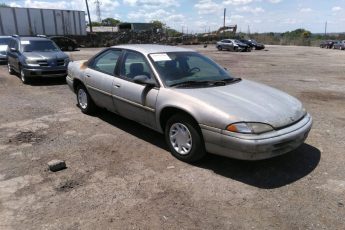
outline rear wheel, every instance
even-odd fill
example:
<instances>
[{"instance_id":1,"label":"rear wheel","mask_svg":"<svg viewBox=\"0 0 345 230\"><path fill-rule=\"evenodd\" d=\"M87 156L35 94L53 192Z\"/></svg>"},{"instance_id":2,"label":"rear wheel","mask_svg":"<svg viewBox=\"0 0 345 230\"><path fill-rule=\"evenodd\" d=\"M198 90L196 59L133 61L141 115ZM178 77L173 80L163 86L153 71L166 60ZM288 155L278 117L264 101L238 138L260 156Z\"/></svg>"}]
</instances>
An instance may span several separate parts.
<instances>
[{"instance_id":1,"label":"rear wheel","mask_svg":"<svg viewBox=\"0 0 345 230\"><path fill-rule=\"evenodd\" d=\"M67 49L69 51L73 51L75 49L71 46L68 46Z\"/></svg>"},{"instance_id":2,"label":"rear wheel","mask_svg":"<svg viewBox=\"0 0 345 230\"><path fill-rule=\"evenodd\" d=\"M206 154L204 143L201 133L200 129L197 124L193 119L186 115L180 114L173 115L167 122L165 129L165 138L171 152L173 156L182 161L187 162L194 162L199 160L203 158Z\"/></svg>"},{"instance_id":3,"label":"rear wheel","mask_svg":"<svg viewBox=\"0 0 345 230\"><path fill-rule=\"evenodd\" d=\"M83 85L79 85L77 88L77 93L76 91L78 105L82 112L86 114L91 114L95 112L96 108L96 106L92 100L86 89Z\"/></svg>"},{"instance_id":4,"label":"rear wheel","mask_svg":"<svg viewBox=\"0 0 345 230\"><path fill-rule=\"evenodd\" d=\"M15 73L11 66L9 62L8 63L8 70L9 74L13 75Z\"/></svg>"}]
</instances>

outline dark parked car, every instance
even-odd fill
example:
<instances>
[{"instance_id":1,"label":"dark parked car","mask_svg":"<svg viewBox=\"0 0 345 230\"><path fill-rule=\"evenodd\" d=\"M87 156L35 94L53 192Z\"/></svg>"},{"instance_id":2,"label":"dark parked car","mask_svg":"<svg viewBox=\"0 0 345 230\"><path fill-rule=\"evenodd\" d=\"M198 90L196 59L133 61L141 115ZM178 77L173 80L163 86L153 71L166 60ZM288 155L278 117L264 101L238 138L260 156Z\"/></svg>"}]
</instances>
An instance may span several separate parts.
<instances>
[{"instance_id":1,"label":"dark parked car","mask_svg":"<svg viewBox=\"0 0 345 230\"><path fill-rule=\"evenodd\" d=\"M11 37L9 36L0 36L0 63L7 62L7 51L8 45L10 42L11 41Z\"/></svg>"},{"instance_id":2,"label":"dark parked car","mask_svg":"<svg viewBox=\"0 0 345 230\"><path fill-rule=\"evenodd\" d=\"M251 51L251 47L248 45L243 43L238 40L232 39L224 39L216 43L216 48L219 50L226 50L239 52L243 51L245 52L249 52Z\"/></svg>"},{"instance_id":3,"label":"dark parked car","mask_svg":"<svg viewBox=\"0 0 345 230\"><path fill-rule=\"evenodd\" d=\"M66 51L72 51L76 50L79 46L75 40L66 37L60 36L59 36L50 37L50 39L56 43L59 47L61 50Z\"/></svg>"},{"instance_id":4,"label":"dark parked car","mask_svg":"<svg viewBox=\"0 0 345 230\"><path fill-rule=\"evenodd\" d=\"M341 40L343 41L337 41L337 42L333 44L333 49L345 50L345 40Z\"/></svg>"},{"instance_id":5,"label":"dark parked car","mask_svg":"<svg viewBox=\"0 0 345 230\"><path fill-rule=\"evenodd\" d=\"M257 50L261 50L265 48L264 44L260 43L257 42L257 41L250 39L251 40L241 39L239 41L250 46L253 49Z\"/></svg>"},{"instance_id":6,"label":"dark parked car","mask_svg":"<svg viewBox=\"0 0 345 230\"><path fill-rule=\"evenodd\" d=\"M44 77L62 77L67 75L67 68L69 61L69 57L59 49L55 43L51 40L44 37L27 37L13 36L7 50L8 60L8 70L10 74L18 73L23 83L26 84L31 78Z\"/></svg>"},{"instance_id":7,"label":"dark parked car","mask_svg":"<svg viewBox=\"0 0 345 230\"><path fill-rule=\"evenodd\" d=\"M333 48L334 43L338 41L329 40L325 40L327 41L322 41L320 44L320 48L325 48L329 49Z\"/></svg>"}]
</instances>

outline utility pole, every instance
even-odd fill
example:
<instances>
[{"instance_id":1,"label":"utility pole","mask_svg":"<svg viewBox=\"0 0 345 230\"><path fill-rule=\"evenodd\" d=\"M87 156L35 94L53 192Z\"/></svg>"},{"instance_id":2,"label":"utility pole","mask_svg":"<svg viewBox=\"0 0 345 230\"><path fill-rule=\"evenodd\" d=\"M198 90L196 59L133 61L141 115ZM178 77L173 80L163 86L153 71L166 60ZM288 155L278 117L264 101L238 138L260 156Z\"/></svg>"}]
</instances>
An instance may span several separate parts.
<instances>
[{"instance_id":1,"label":"utility pole","mask_svg":"<svg viewBox=\"0 0 345 230\"><path fill-rule=\"evenodd\" d=\"M326 37L327 33L327 20L325 23L325 32L324 36Z\"/></svg>"},{"instance_id":2,"label":"utility pole","mask_svg":"<svg viewBox=\"0 0 345 230\"><path fill-rule=\"evenodd\" d=\"M226 8L224 8L224 14L223 23L223 27L225 27L226 23Z\"/></svg>"},{"instance_id":3,"label":"utility pole","mask_svg":"<svg viewBox=\"0 0 345 230\"><path fill-rule=\"evenodd\" d=\"M249 37L250 34L250 26L248 24L248 28L247 33Z\"/></svg>"},{"instance_id":4,"label":"utility pole","mask_svg":"<svg viewBox=\"0 0 345 230\"><path fill-rule=\"evenodd\" d=\"M89 0L85 0L86 4L87 11L89 22L90 31L92 34L92 26L90 14L89 10L88 1Z\"/></svg>"},{"instance_id":5,"label":"utility pole","mask_svg":"<svg viewBox=\"0 0 345 230\"><path fill-rule=\"evenodd\" d=\"M96 7L96 13L98 22L102 22L101 17L101 12L100 8L101 2L98 0L95 1Z\"/></svg>"}]
</instances>

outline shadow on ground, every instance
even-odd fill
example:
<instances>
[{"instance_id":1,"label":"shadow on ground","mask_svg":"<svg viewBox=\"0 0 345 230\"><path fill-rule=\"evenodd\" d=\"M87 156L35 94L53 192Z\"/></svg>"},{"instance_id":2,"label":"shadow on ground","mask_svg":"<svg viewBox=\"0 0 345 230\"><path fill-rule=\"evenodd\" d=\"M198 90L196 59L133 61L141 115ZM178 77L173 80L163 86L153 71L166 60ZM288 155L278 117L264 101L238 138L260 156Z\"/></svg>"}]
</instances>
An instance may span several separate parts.
<instances>
[{"instance_id":1,"label":"shadow on ground","mask_svg":"<svg viewBox=\"0 0 345 230\"><path fill-rule=\"evenodd\" d=\"M67 84L66 82L66 78L64 77L41 77L43 78L30 79L29 85L34 86L48 86L63 85Z\"/></svg>"},{"instance_id":2,"label":"shadow on ground","mask_svg":"<svg viewBox=\"0 0 345 230\"><path fill-rule=\"evenodd\" d=\"M320 161L321 155L320 151L316 148L308 144L304 144L297 149L287 154L277 157L265 160L255 161L249 161L237 160L209 154L201 161L193 164L194 166L210 170L219 175L253 186L264 189L272 189L281 187L292 183L308 175L316 168ZM102 110L96 115L102 120L126 132L160 148L168 151L163 135L127 119L121 117L112 113Z\"/></svg>"}]
</instances>

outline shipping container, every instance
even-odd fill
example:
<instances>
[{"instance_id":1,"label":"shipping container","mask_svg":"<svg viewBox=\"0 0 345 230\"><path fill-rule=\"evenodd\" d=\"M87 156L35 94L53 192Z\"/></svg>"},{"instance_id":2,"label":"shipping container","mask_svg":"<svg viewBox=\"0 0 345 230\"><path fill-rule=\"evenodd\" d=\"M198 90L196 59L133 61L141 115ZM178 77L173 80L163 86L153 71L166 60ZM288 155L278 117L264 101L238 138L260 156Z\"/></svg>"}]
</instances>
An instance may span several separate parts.
<instances>
[{"instance_id":1,"label":"shipping container","mask_svg":"<svg viewBox=\"0 0 345 230\"><path fill-rule=\"evenodd\" d=\"M10 35L15 34L24 36L27 35L34 35L41 34L49 36L62 35L86 35L86 29L85 12L83 11L66 10L48 9L29 8L9 7L0 7L0 35Z\"/></svg>"}]
</instances>

